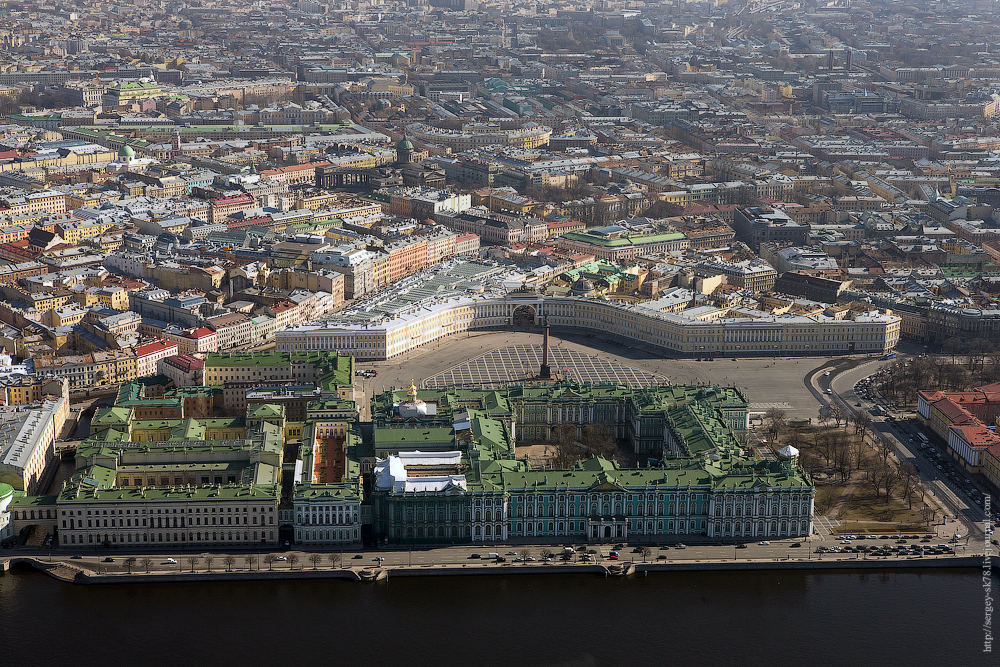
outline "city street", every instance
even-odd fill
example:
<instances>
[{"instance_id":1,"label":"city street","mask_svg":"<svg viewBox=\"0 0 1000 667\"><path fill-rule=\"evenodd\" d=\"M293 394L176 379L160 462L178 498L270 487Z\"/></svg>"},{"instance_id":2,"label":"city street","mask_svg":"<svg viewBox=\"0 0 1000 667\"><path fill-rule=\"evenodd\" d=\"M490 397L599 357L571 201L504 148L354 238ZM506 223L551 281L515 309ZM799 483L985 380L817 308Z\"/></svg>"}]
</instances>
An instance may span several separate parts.
<instances>
[{"instance_id":1,"label":"city street","mask_svg":"<svg viewBox=\"0 0 1000 667\"><path fill-rule=\"evenodd\" d=\"M319 555L318 569L347 568L491 565L498 567L531 567L542 563L543 551L553 552L551 564L563 564L561 556L564 546L584 547L574 552L572 563L609 565L618 562L643 563L643 554L631 550L648 546L652 550L645 563L664 563L715 561L833 560L838 559L864 560L875 557L862 553L815 553L816 547L839 547L843 536L814 537L807 539L772 540L766 545L748 541L744 549L731 542L723 545L695 543L679 549L680 540L665 541L659 544L625 543L616 562L608 557L615 544L590 544L530 545L513 543L457 546L452 547L350 551L328 550L296 550L210 552L166 552L154 554L130 554L109 550L82 553L79 559L70 558L73 554L63 550L58 554L24 548L3 553L1 557L33 555L62 562L96 572L127 573L126 557L133 555L138 559L131 569L134 574L147 571L141 559L150 558L150 573L191 572L190 558L196 557L195 572L208 571L207 555L212 557L211 571L226 571L226 556L234 556L233 572L248 571L247 556L253 560L250 570L314 569L310 556ZM889 539L855 540L852 545L864 545L869 548L894 546L897 540ZM974 541L968 547L963 540L955 546L956 556L969 555L982 551ZM507 562L495 563L488 558L490 553L498 553ZM269 553L284 559L268 564L264 559ZM525 551L535 561L515 562ZM596 552L590 561L583 561L580 556L592 550ZM947 541L933 536L930 542L920 546L929 546ZM341 559L335 565L328 559L334 553ZM921 558L916 555L903 555L892 558ZM942 558L949 556L928 556L922 558ZM109 556L114 562L104 562Z\"/></svg>"}]
</instances>

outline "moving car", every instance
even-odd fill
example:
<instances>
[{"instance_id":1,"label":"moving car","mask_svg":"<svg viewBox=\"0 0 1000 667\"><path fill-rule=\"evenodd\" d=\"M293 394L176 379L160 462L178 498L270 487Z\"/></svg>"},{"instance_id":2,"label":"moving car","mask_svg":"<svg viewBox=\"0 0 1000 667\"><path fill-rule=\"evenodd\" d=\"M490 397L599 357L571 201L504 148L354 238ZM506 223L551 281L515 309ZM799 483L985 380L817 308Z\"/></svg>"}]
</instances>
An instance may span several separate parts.
<instances>
[{"instance_id":1,"label":"moving car","mask_svg":"<svg viewBox=\"0 0 1000 667\"><path fill-rule=\"evenodd\" d=\"M171 558L167 558L164 562L164 564L177 564L177 562L175 559Z\"/></svg>"},{"instance_id":2,"label":"moving car","mask_svg":"<svg viewBox=\"0 0 1000 667\"><path fill-rule=\"evenodd\" d=\"M281 561L282 562L287 560L288 559L284 556L280 556L276 558L277 561Z\"/></svg>"},{"instance_id":3,"label":"moving car","mask_svg":"<svg viewBox=\"0 0 1000 667\"><path fill-rule=\"evenodd\" d=\"M760 541L758 544L762 546L769 546L771 542L767 541Z\"/></svg>"}]
</instances>

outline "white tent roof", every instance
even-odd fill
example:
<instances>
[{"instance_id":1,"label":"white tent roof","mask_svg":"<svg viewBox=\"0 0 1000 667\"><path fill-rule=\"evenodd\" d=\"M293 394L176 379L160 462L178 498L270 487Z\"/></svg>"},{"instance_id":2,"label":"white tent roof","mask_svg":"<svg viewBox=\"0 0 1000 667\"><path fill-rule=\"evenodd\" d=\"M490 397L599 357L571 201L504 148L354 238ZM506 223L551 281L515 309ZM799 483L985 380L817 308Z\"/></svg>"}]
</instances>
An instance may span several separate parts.
<instances>
[{"instance_id":1,"label":"white tent roof","mask_svg":"<svg viewBox=\"0 0 1000 667\"><path fill-rule=\"evenodd\" d=\"M394 493L418 492L438 492L453 488L467 490L467 482L464 475L419 476L409 478L403 459L397 456L389 456L388 459L378 459L375 470L376 488L380 490L388 490ZM428 462L433 455L417 452L413 452L427 458L422 459L411 457L418 461L422 460L424 465L438 465L449 460L455 452L443 452L446 456L433 463ZM411 460L404 462L416 465L422 465Z\"/></svg>"},{"instance_id":2,"label":"white tent roof","mask_svg":"<svg viewBox=\"0 0 1000 667\"><path fill-rule=\"evenodd\" d=\"M787 445L780 449L778 453L783 457L787 458L791 458L796 456L799 454L799 450L794 447Z\"/></svg>"}]
</instances>

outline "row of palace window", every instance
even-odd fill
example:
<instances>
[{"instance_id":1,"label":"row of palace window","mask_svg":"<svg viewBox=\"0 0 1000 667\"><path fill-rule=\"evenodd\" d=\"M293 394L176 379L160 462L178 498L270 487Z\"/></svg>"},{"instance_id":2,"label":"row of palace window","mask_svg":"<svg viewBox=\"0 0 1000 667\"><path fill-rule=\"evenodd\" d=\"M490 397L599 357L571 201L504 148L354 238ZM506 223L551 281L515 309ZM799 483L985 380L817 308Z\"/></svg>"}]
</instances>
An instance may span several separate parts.
<instances>
[{"instance_id":1,"label":"row of palace window","mask_svg":"<svg viewBox=\"0 0 1000 667\"><path fill-rule=\"evenodd\" d=\"M744 514L751 515L755 513L752 505L722 505L720 504L715 506L715 516L740 516ZM808 504L802 504L800 505L781 505L777 510L779 515L800 514L808 514ZM757 512L768 514L774 513L775 509L773 505L769 504L761 508L757 508Z\"/></svg>"},{"instance_id":2,"label":"row of palace window","mask_svg":"<svg viewBox=\"0 0 1000 667\"><path fill-rule=\"evenodd\" d=\"M220 517L212 516L209 524L209 517L204 517L204 525L200 516L187 519L183 516L150 517L148 527L157 528L180 528L205 525L241 525L240 516L235 516L235 523L232 516ZM113 527L140 527L140 520L137 516L134 520L129 517L117 519L113 517L109 518L100 519L87 519L87 528ZM70 529L83 528L83 519L71 519L67 520L63 518L61 527ZM258 525L258 516L254 514L251 522L249 516L243 516L242 525ZM142 516L141 527L147 527L147 518ZM260 515L261 525L264 525L264 517ZM268 523L274 524L273 516Z\"/></svg>"},{"instance_id":3,"label":"row of palace window","mask_svg":"<svg viewBox=\"0 0 1000 667\"><path fill-rule=\"evenodd\" d=\"M456 539L462 536L469 539L471 536L471 527L467 525L461 529L454 525L449 528L443 526L423 528L425 527L408 527L404 529L390 528L390 535L396 537L404 536L408 539L429 539L433 538L452 539ZM500 534L501 530L498 526L496 534ZM491 528L487 525L487 529Z\"/></svg>"},{"instance_id":4,"label":"row of palace window","mask_svg":"<svg viewBox=\"0 0 1000 667\"><path fill-rule=\"evenodd\" d=\"M694 503L687 504L683 503L676 506L672 504L666 505L662 504L638 505L629 504L625 506L629 515L656 515L659 507L659 515L685 514L703 514L707 512L707 504L703 502L698 505ZM598 504L590 504L590 516L622 514L622 504ZM550 505L543 505L537 511L537 516L567 516L565 505L558 505L555 509ZM519 517L526 516L531 517L536 515L536 508L531 505L525 506L517 505L515 515ZM586 516L587 505L579 506L570 504L568 510L568 516Z\"/></svg>"},{"instance_id":5,"label":"row of palace window","mask_svg":"<svg viewBox=\"0 0 1000 667\"><path fill-rule=\"evenodd\" d=\"M106 516L110 515L127 516L133 514L137 516L141 513L139 509L132 510L130 509L92 510L87 509L86 516ZM219 508L214 507L208 508L187 508L187 514L216 514L218 509L218 514L233 514L235 508L231 507ZM178 508L168 508L164 510L156 509L155 514L185 514L184 507L178 512ZM256 514L259 508L254 505L251 509L243 506L242 513L246 514L251 511ZM61 516L74 516L74 510L62 510ZM75 516L84 516L84 510L75 510ZM262 516L266 509L261 507L259 511ZM239 514L241 509L237 506L234 513ZM148 510L142 509L141 514L146 515ZM274 507L266 508L270 512L274 512ZM153 509L149 509L148 514L154 514Z\"/></svg>"},{"instance_id":6,"label":"row of palace window","mask_svg":"<svg viewBox=\"0 0 1000 667\"><path fill-rule=\"evenodd\" d=\"M301 525L340 524L357 523L359 519L357 514L350 515L348 514L339 513L335 514L298 514L296 522Z\"/></svg>"},{"instance_id":7,"label":"row of palace window","mask_svg":"<svg viewBox=\"0 0 1000 667\"><path fill-rule=\"evenodd\" d=\"M704 530L705 526L705 519L697 520L693 519L689 521L684 520L674 521L648 521L634 520L630 522L632 531L652 533L656 532L681 533ZM527 523L517 522L514 529L514 535L552 533L585 533L587 521L571 521L565 522L525 522Z\"/></svg>"},{"instance_id":8,"label":"row of palace window","mask_svg":"<svg viewBox=\"0 0 1000 667\"><path fill-rule=\"evenodd\" d=\"M353 530L318 530L296 531L296 541L326 540L349 541L359 541L359 531L355 529Z\"/></svg>"},{"instance_id":9,"label":"row of palace window","mask_svg":"<svg viewBox=\"0 0 1000 667\"><path fill-rule=\"evenodd\" d=\"M439 508L436 512L432 509L427 509L426 514L426 520L430 521L434 521L436 516L436 521L447 521L449 514L446 510ZM408 509L405 513L405 518L406 522L421 521L425 521L425 512L421 507L416 510ZM471 511L467 508L462 511L453 508L450 513L450 519L453 523L463 519L466 521L471 521ZM396 507L395 517L397 521L401 521L403 517L402 508Z\"/></svg>"},{"instance_id":10,"label":"row of palace window","mask_svg":"<svg viewBox=\"0 0 1000 667\"><path fill-rule=\"evenodd\" d=\"M727 521L724 523L714 522L714 536L728 535L745 536L756 535L760 536L767 535L802 535L807 534L809 523L805 521L782 521L760 522L748 521L731 523ZM754 529L756 523L756 532Z\"/></svg>"},{"instance_id":11,"label":"row of palace window","mask_svg":"<svg viewBox=\"0 0 1000 667\"><path fill-rule=\"evenodd\" d=\"M265 537L263 532L255 531L231 532L218 532L170 533L138 533L134 534L130 533L121 534L117 533L104 534L96 533L88 533L86 544L103 543L188 542L251 541L255 542ZM84 544L84 535L69 535L69 544ZM274 541L274 532L269 530L267 539Z\"/></svg>"}]
</instances>

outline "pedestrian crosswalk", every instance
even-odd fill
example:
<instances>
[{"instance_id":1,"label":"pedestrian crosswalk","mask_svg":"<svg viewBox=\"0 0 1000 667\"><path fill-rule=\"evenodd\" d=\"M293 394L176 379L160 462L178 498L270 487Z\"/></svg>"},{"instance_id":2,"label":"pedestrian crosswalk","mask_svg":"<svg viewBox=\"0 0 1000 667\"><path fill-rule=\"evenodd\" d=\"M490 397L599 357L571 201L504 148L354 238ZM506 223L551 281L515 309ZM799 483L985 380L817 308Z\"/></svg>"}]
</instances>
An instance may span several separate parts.
<instances>
[{"instance_id":1,"label":"pedestrian crosswalk","mask_svg":"<svg viewBox=\"0 0 1000 667\"><path fill-rule=\"evenodd\" d=\"M838 519L826 516L818 515L813 515L813 529L816 534L822 536L828 536L832 534L834 529L842 523Z\"/></svg>"},{"instance_id":2,"label":"pedestrian crosswalk","mask_svg":"<svg viewBox=\"0 0 1000 667\"><path fill-rule=\"evenodd\" d=\"M794 408L789 402L754 402L749 404L749 409L754 411L774 408L786 410L794 410Z\"/></svg>"}]
</instances>

